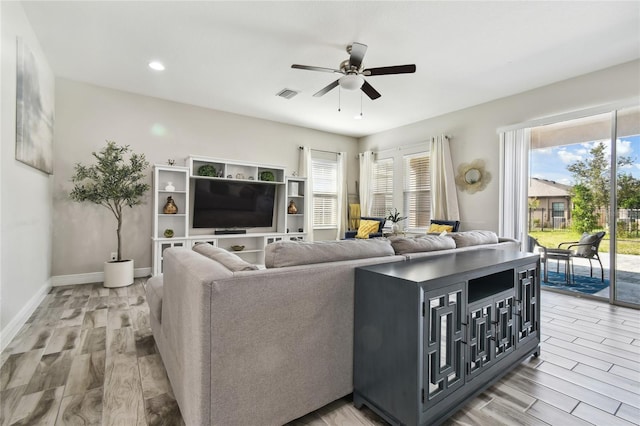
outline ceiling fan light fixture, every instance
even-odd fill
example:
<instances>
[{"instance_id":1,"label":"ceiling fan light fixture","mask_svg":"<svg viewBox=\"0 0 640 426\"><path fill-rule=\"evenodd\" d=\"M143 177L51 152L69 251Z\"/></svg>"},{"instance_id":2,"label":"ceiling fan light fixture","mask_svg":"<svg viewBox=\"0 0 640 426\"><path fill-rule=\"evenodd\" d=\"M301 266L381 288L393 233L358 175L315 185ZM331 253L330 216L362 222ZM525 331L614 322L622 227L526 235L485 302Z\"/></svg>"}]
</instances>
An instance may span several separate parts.
<instances>
[{"instance_id":1,"label":"ceiling fan light fixture","mask_svg":"<svg viewBox=\"0 0 640 426\"><path fill-rule=\"evenodd\" d=\"M367 45L355 42L347 46L348 59L342 61L338 69L322 67L294 64L290 67L297 69L342 74L341 77L335 80L313 95L315 97L320 97L337 87L351 91L361 90L372 100L380 98L381 94L366 81L364 77L373 76L416 73L416 64L399 65L371 68L364 68L363 63L363 59L367 49Z\"/></svg>"},{"instance_id":2,"label":"ceiling fan light fixture","mask_svg":"<svg viewBox=\"0 0 640 426\"><path fill-rule=\"evenodd\" d=\"M357 74L347 74L339 79L339 83L340 87L346 90L359 90L364 83L364 79L361 75Z\"/></svg>"}]
</instances>

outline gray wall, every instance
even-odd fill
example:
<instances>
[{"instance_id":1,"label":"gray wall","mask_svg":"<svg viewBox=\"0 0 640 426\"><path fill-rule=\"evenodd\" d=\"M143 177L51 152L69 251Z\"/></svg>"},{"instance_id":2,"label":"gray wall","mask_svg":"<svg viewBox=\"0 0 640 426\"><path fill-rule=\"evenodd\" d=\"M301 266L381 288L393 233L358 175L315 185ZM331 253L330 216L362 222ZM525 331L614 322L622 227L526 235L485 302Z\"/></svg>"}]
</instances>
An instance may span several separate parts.
<instances>
[{"instance_id":1,"label":"gray wall","mask_svg":"<svg viewBox=\"0 0 640 426\"><path fill-rule=\"evenodd\" d=\"M27 315L35 308L50 287L52 234L52 213L51 192L53 177L15 160L16 96L16 37L21 36L35 56L46 63L38 42L23 11L21 3L16 2L0 2L2 38L0 74L1 98L1 116L0 183L1 187L0 230L0 326L3 348L21 325L18 314Z\"/></svg>"},{"instance_id":2,"label":"gray wall","mask_svg":"<svg viewBox=\"0 0 640 426\"><path fill-rule=\"evenodd\" d=\"M453 166L456 170L459 165L479 158L485 160L487 170L492 174L492 180L484 191L470 194L458 190L462 230L479 229L498 231L499 138L497 128L597 106L633 97L638 98L640 93L640 61L634 61L614 67L564 81L523 93L429 119L363 138L359 142L360 151L369 150L382 150L388 147L410 145L443 133L453 137L450 143Z\"/></svg>"},{"instance_id":3,"label":"gray wall","mask_svg":"<svg viewBox=\"0 0 640 426\"><path fill-rule=\"evenodd\" d=\"M68 194L72 186L70 181L74 163L91 163L91 152L100 150L107 139L131 146L134 151L145 154L150 163L165 164L170 157L180 166L189 154L285 166L288 174L298 170L299 145L330 151L348 151L349 191L355 193L357 140L353 138L153 98L58 78L56 85L55 169L53 196L53 276L101 272L103 263L116 246L115 221L111 213L103 207L69 201ZM126 210L123 227L123 257L134 259L136 268L151 267L151 244L152 210L149 193L145 205ZM315 234L316 239L334 239L334 232ZM151 182L151 167L148 172L148 181Z\"/></svg>"}]
</instances>

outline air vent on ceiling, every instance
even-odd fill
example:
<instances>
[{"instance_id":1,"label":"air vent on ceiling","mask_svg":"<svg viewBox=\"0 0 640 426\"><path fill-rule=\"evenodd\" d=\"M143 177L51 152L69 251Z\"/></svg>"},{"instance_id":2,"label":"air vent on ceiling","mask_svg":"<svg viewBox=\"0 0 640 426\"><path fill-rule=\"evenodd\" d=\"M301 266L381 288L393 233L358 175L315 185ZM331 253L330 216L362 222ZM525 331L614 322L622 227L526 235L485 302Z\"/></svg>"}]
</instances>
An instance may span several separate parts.
<instances>
[{"instance_id":1,"label":"air vent on ceiling","mask_svg":"<svg viewBox=\"0 0 640 426\"><path fill-rule=\"evenodd\" d=\"M298 93L297 91L285 88L275 95L286 99L290 99L297 95Z\"/></svg>"}]
</instances>

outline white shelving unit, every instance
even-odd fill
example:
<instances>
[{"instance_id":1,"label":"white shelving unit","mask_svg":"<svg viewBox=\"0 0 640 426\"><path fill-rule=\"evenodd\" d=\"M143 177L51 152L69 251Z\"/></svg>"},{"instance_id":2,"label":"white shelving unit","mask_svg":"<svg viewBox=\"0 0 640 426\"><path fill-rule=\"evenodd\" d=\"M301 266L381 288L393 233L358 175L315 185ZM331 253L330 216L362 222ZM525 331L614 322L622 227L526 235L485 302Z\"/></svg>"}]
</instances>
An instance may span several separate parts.
<instances>
[{"instance_id":1,"label":"white shelving unit","mask_svg":"<svg viewBox=\"0 0 640 426\"><path fill-rule=\"evenodd\" d=\"M305 220L304 202L307 191L305 178L285 176L285 168L278 166L257 164L224 160L205 157L189 156L187 160L187 167L156 165L154 169L154 219L152 239L153 251L153 275L162 273L162 253L169 247L192 247L198 243L208 243L227 250L241 257L248 262L258 265L264 264L264 252L267 245L278 241L287 240L297 241L306 239L307 231L304 227ZM192 203L190 189L194 179L250 180L267 185L276 185L276 202L274 214L275 232L249 232L242 234L214 234L214 229L207 235L191 235L189 207ZM168 215L161 213L169 195L178 207L178 214ZM200 176L197 170L206 165L213 166L216 176ZM288 214L288 206L292 200L298 209L298 214ZM165 229L173 229L175 235L171 238L163 237ZM165 190L169 181L176 189L169 191ZM231 246L245 246L241 251L234 251Z\"/></svg>"},{"instance_id":2,"label":"white shelving unit","mask_svg":"<svg viewBox=\"0 0 640 426\"><path fill-rule=\"evenodd\" d=\"M292 234L305 235L307 231L305 228L305 202L306 178L296 177L287 177L285 182L286 192L285 208L284 209L285 215L283 213L284 223L281 229L285 231L288 234ZM297 213L293 214L288 212L289 206L292 202L296 205Z\"/></svg>"},{"instance_id":3,"label":"white shelving unit","mask_svg":"<svg viewBox=\"0 0 640 426\"><path fill-rule=\"evenodd\" d=\"M167 247L186 247L189 234L189 168L176 166L155 165L153 175L153 204L154 212L152 236L153 266L153 275L161 273L162 269L162 254ZM164 214L163 209L167 200L171 196L179 210L176 214ZM173 237L165 237L165 230L173 230ZM173 189L168 188L171 184Z\"/></svg>"},{"instance_id":4,"label":"white shelving unit","mask_svg":"<svg viewBox=\"0 0 640 426\"><path fill-rule=\"evenodd\" d=\"M249 180L262 182L266 183L281 184L285 183L285 170L282 166L268 165L261 165L252 163L232 161L218 159L205 157L189 156L187 161L190 172L191 178L207 178L233 180ZM201 175L203 166L212 167L215 171L215 176L211 176ZM268 180L267 175L272 176L273 180Z\"/></svg>"}]
</instances>

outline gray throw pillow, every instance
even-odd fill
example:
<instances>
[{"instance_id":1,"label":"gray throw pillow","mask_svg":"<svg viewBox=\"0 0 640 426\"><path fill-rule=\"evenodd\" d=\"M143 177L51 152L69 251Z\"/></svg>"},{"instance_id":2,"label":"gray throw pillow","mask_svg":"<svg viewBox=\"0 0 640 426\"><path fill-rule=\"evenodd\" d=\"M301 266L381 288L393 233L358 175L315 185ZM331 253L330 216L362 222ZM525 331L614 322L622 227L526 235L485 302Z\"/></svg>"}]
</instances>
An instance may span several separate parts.
<instances>
[{"instance_id":1,"label":"gray throw pillow","mask_svg":"<svg viewBox=\"0 0 640 426\"><path fill-rule=\"evenodd\" d=\"M477 230L474 231L467 231L447 234L447 237L455 240L456 246L458 248L478 245L487 244L498 244L498 236L493 232L491 231Z\"/></svg>"},{"instance_id":2,"label":"gray throw pillow","mask_svg":"<svg viewBox=\"0 0 640 426\"><path fill-rule=\"evenodd\" d=\"M437 235L426 235L413 238L403 237L389 237L396 254L400 254L435 251L450 249L455 249L456 245L455 241L449 237Z\"/></svg>"},{"instance_id":3,"label":"gray throw pillow","mask_svg":"<svg viewBox=\"0 0 640 426\"><path fill-rule=\"evenodd\" d=\"M237 255L227 251L226 249L219 248L207 243L201 243L194 246L193 250L211 259L216 261L224 266L228 269L233 272L241 271L258 270L257 266L247 262Z\"/></svg>"}]
</instances>

